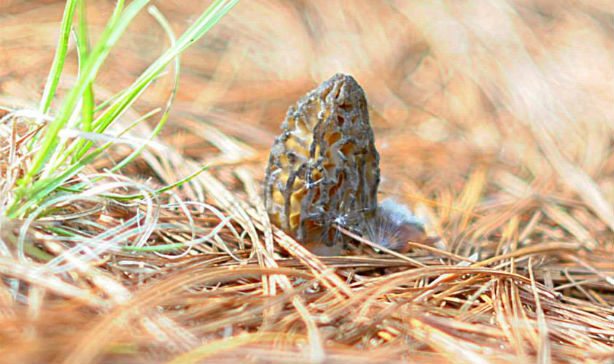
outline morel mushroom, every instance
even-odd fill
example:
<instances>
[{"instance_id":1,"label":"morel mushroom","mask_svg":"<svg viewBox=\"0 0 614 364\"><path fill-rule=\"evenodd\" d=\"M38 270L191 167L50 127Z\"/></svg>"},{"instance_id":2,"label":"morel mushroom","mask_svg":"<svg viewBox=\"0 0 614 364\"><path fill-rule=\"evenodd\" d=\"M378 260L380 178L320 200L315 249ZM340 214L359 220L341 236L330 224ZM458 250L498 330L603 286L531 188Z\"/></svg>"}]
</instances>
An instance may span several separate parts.
<instances>
[{"instance_id":1,"label":"morel mushroom","mask_svg":"<svg viewBox=\"0 0 614 364\"><path fill-rule=\"evenodd\" d=\"M332 246L339 243L340 237L333 226L333 222L360 223L367 217L374 214L377 206L377 190L379 182L379 157L374 144L374 137L369 121L366 98L363 90L351 76L337 74L299 100L296 106L290 108L282 125L282 132L273 145L266 173L265 190L265 203L272 221L304 243L316 240L326 245Z\"/></svg>"},{"instance_id":2,"label":"morel mushroom","mask_svg":"<svg viewBox=\"0 0 614 364\"><path fill-rule=\"evenodd\" d=\"M377 191L380 177L378 152L375 147L373 131L370 124L365 94L354 78L348 75L337 74L299 100L295 106L290 107L282 126L282 133L276 139L272 147L265 177L265 204L272 222L294 236L302 243L317 253L328 255L340 253L345 238L335 229L334 224L350 227L364 234L374 231L373 223L389 216L377 212Z\"/></svg>"}]
</instances>

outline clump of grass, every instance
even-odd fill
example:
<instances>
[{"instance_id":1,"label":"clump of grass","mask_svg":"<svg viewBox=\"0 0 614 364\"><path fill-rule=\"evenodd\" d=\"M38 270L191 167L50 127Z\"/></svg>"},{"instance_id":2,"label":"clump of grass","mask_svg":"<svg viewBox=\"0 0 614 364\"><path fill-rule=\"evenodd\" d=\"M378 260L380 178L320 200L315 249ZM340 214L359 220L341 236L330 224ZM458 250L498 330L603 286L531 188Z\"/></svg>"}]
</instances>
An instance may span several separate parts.
<instances>
[{"instance_id":1,"label":"clump of grass","mask_svg":"<svg viewBox=\"0 0 614 364\"><path fill-rule=\"evenodd\" d=\"M117 1L114 10L95 44L90 45L84 0L67 0L61 25L61 31L52 65L38 110L8 110L0 121L10 135L2 150L7 162L4 171L5 177L0 186L3 193L0 205L0 214L5 224L18 220L24 220L19 238L18 253L22 259L25 237L28 227L36 220L44 217L51 220L59 205L65 207L78 200L96 202L107 200L118 202L139 199L143 204L187 179L157 191L124 181L116 185L103 183L111 174L119 171L138 156L153 140L167 122L179 77L179 55L203 36L236 4L238 0L215 0L185 32L176 39L163 16L152 6L150 12L164 29L170 40L170 47L164 52L129 86L97 104L95 94L96 77L111 51L133 20L148 4L149 0L136 0L125 6L123 0ZM127 125L118 125L121 117L150 85L174 62L175 86L165 108L149 115L161 114L150 134L132 139L123 137L147 118L138 119ZM80 175L113 145L128 143L134 146L133 151L115 164L105 175L89 176ZM78 74L74 83L60 99L57 90L67 56L71 36L75 38L78 54ZM120 196L111 192L128 188L136 189L139 193ZM31 253L43 256L40 251L30 247ZM10 247L5 244L4 251L11 251ZM52 104L57 104L57 110L52 110Z\"/></svg>"}]
</instances>

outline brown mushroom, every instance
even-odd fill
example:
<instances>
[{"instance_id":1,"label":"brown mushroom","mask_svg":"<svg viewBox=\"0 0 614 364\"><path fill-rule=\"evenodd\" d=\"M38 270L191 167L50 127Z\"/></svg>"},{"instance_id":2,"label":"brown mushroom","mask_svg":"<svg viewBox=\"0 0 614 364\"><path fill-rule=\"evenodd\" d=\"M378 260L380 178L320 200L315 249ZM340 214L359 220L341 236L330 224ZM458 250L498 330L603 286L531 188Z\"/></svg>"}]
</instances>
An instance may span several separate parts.
<instances>
[{"instance_id":1,"label":"brown mushroom","mask_svg":"<svg viewBox=\"0 0 614 364\"><path fill-rule=\"evenodd\" d=\"M282 125L282 133L276 139L272 148L266 173L265 188L265 202L267 210L273 222L305 244L320 243L329 246L342 244L343 239L334 228L334 223L362 228L364 222L376 213L377 201L377 190L379 182L379 157L374 144L373 132L370 124L365 94L354 78L348 75L337 74L306 95L290 108Z\"/></svg>"}]
</instances>

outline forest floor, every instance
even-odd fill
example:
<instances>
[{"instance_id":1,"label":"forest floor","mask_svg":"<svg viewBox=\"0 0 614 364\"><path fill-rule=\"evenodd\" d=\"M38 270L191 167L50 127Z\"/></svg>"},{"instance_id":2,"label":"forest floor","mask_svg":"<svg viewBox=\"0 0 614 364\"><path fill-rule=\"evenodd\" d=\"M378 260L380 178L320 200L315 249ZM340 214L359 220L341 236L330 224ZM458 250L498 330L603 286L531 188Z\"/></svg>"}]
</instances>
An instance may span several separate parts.
<instances>
[{"instance_id":1,"label":"forest floor","mask_svg":"<svg viewBox=\"0 0 614 364\"><path fill-rule=\"evenodd\" d=\"M614 361L614 25L614 10L608 1L411 1L327 0L305 1L261 0L240 2L213 29L182 55L179 83L175 88L172 66L103 133L86 135L95 143L115 142L82 170L16 218L0 214L0 362L25 363L279 362L362 363L424 362L441 363L541 362L605 363ZM268 221L263 202L263 180L270 149L289 106L338 71L352 75L366 92L381 168L380 200L392 198L406 205L424 222L429 243L414 242L406 254L389 254L352 240L348 255L318 257ZM47 118L36 113L57 43L65 2L4 0L0 4L0 200L3 211L21 211L5 181L25 177L12 168L19 163L32 166L29 153L19 154ZM94 89L96 106L127 88L170 43L163 27L145 11L136 17L99 72ZM182 33L206 7L201 0L155 2L177 35ZM88 2L88 24L94 42L110 17L115 1ZM71 40L58 93L61 100L78 78L77 47ZM148 137L175 92L168 122L137 158L121 168L114 168ZM163 189L205 168L202 172L175 189ZM53 102L48 115L53 119L60 104ZM75 138L67 128L58 138Z\"/></svg>"}]
</instances>

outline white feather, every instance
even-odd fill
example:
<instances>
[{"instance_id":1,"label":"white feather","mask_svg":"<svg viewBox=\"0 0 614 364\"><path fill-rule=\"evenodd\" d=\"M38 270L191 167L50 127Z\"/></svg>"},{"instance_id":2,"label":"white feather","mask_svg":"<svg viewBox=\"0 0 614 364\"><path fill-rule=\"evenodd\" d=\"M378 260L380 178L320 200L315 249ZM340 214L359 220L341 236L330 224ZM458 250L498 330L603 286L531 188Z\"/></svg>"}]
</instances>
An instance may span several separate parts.
<instances>
[{"instance_id":1,"label":"white feather","mask_svg":"<svg viewBox=\"0 0 614 364\"><path fill-rule=\"evenodd\" d=\"M406 251L408 241L420 241L425 237L424 230L424 222L410 211L408 207L392 199L386 199L379 204L375 217L367 222L366 236L373 242L381 245L387 248L400 251Z\"/></svg>"}]
</instances>

